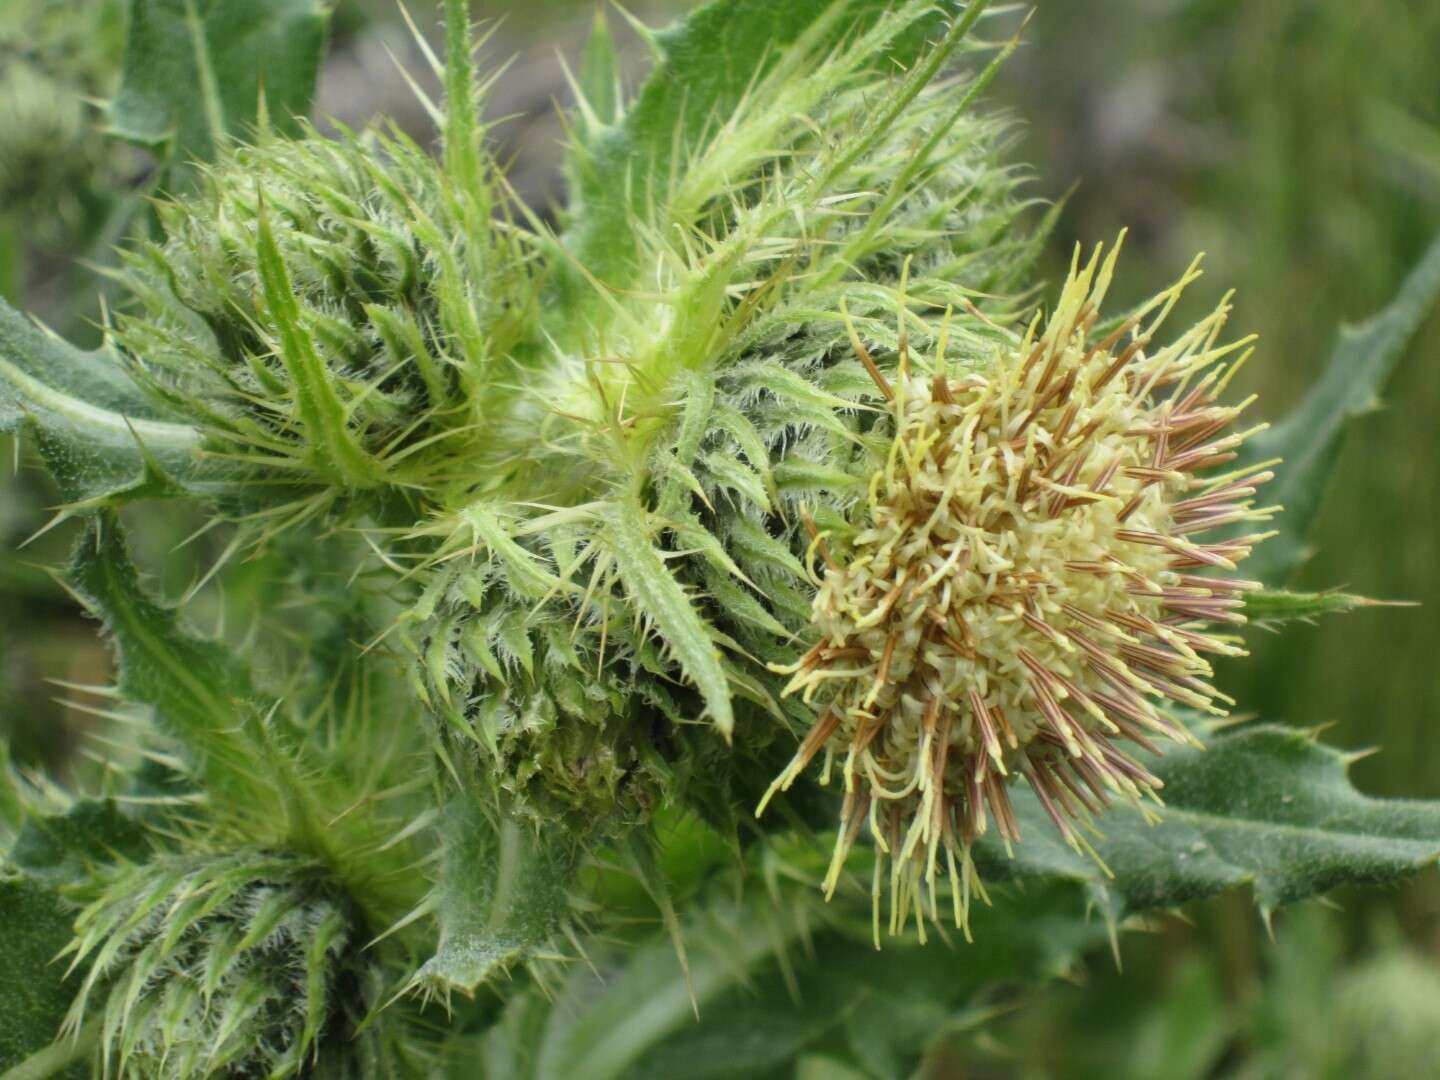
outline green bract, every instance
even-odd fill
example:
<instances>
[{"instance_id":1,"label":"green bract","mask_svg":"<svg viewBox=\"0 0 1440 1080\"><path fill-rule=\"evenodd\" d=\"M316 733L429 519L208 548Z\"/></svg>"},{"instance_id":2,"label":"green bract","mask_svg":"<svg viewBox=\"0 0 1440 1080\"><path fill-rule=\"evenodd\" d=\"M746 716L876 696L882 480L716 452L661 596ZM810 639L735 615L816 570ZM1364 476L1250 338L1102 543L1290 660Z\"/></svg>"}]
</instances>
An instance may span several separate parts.
<instances>
[{"instance_id":1,"label":"green bract","mask_svg":"<svg viewBox=\"0 0 1440 1080\"><path fill-rule=\"evenodd\" d=\"M154 394L206 434L209 453L258 471L277 471L299 487L324 486L342 495L385 487L402 494L448 484L498 404L479 390L512 351L534 299L524 249L511 235L489 224L489 191L457 191L418 146L376 134L329 140L312 133L299 141L271 138L233 152L198 176L198 193L157 207L166 239L128 255L128 286L143 303L143 313L121 315L113 340Z\"/></svg>"},{"instance_id":2,"label":"green bract","mask_svg":"<svg viewBox=\"0 0 1440 1080\"><path fill-rule=\"evenodd\" d=\"M107 1068L122 1076L183 1078L214 1075L308 1076L319 1061L324 1075L358 1075L358 1062L374 1051L355 1039L355 1026L364 1016L366 996L375 993L362 954L362 931L345 898L327 889L321 871L289 857L241 852L219 856L184 855L123 869L101 885L102 895L77 918L76 963L90 962L84 985L68 1021L77 1031L86 1018L93 986L109 986L102 1009Z\"/></svg>"}]
</instances>

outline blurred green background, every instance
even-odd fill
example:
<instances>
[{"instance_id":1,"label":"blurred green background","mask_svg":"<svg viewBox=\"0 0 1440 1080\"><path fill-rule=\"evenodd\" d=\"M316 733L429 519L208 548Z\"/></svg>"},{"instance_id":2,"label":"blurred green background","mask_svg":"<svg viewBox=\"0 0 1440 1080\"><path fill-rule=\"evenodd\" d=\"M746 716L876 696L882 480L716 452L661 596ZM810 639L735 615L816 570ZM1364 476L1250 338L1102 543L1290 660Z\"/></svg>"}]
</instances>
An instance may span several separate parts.
<instances>
[{"instance_id":1,"label":"blurred green background","mask_svg":"<svg viewBox=\"0 0 1440 1080\"><path fill-rule=\"evenodd\" d=\"M1069 199L1046 259L1053 283L1073 248L1131 229L1115 297L1122 304L1152 294L1204 250L1207 271L1176 318L1197 315L1234 287L1234 328L1260 333L1260 349L1242 379L1267 418L1280 417L1321 370L1339 322L1359 320L1386 302L1440 226L1440 2L1416 0L1041 0L991 99L1022 122L1017 157L1035 165L1035 194ZM998 1015L957 1039L936 1075L1053 1077L1418 1077L1440 1073L1440 882L1434 872L1398 891L1339 894L1336 906L1283 914L1271 941L1241 894L1203 905L1122 940L1123 974L1107 955L1092 957L1071 982L1003 999ZM1307 727L1327 726L1330 743L1383 749L1355 766L1358 785L1377 795L1440 798L1436 719L1440 714L1440 424L1440 318L1431 315L1385 396L1385 408L1354 426L1301 585L1419 602L1415 609L1379 609L1273 635L1252 631L1253 657L1221 673L1241 710ZM64 528L0 563L0 708L20 761L71 770L83 715L57 702L51 679L99 683L108 665L92 625L36 565L64 558ZM504 16L488 54L516 59L492 100L517 187L541 209L559 200L557 103L567 96L557 57L578 52L595 4L570 0L484 0L477 17ZM0 205L0 292L83 335L95 284L71 269L75 256L102 257L105 189L143 172L143 164L80 175L65 207L69 229L38 234L24 225L32 207ZM423 134L425 119L387 53L421 67L391 0L343 0L319 109L355 123L384 110ZM43 523L49 494L36 471L25 467L0 490L0 538L8 549ZM150 561L182 588L206 550L168 557L190 522L139 520ZM88 47L81 62L64 54L27 58L54 83L104 95L107 63ZM691 5L659 0L626 7L654 22ZM17 48L0 13L0 65L15 65ZM86 0L107 19L112 0ZM81 155L87 136L66 121ZM412 4L424 26L434 5Z\"/></svg>"}]
</instances>

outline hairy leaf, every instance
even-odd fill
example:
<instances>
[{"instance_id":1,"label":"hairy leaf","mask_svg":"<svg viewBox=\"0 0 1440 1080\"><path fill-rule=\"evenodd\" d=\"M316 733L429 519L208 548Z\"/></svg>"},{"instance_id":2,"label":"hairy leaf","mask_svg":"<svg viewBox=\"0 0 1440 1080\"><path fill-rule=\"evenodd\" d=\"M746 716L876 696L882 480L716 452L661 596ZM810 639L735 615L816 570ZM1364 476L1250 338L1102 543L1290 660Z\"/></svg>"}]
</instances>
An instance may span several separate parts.
<instances>
[{"instance_id":1,"label":"hairy leaf","mask_svg":"<svg viewBox=\"0 0 1440 1080\"><path fill-rule=\"evenodd\" d=\"M693 914L682 928L689 946L688 976L667 937L638 948L605 980L602 992L596 995L594 981L579 972L556 1004L540 1043L532 1075L538 1080L583 1075L599 1080L630 1075L642 1054L669 1034L695 1022L696 1007L704 1016L709 1005L796 942L806 925L791 914L768 920L769 897L758 893L742 903L721 902Z\"/></svg>"},{"instance_id":2,"label":"hairy leaf","mask_svg":"<svg viewBox=\"0 0 1440 1080\"><path fill-rule=\"evenodd\" d=\"M39 882L56 887L85 880L97 863L109 863L120 859L142 862L151 850L143 829L136 821L125 816L114 800L79 800L63 815L32 815L24 822L8 855L9 863Z\"/></svg>"},{"instance_id":3,"label":"hairy leaf","mask_svg":"<svg viewBox=\"0 0 1440 1080\"><path fill-rule=\"evenodd\" d=\"M889 62L904 65L918 54L927 39L944 25L938 11L923 4L897 5L891 0L793 0L779 5L767 0L714 0L672 27L646 37L657 58L655 69L617 124L580 126L582 140L572 153L572 174L577 182L572 196L570 246L582 264L600 280L614 284L624 277L634 258L637 237L631 219L645 216L644 206L677 177L706 144L726 136L725 122L761 79L791 49L801 48L809 55L823 54L825 47L870 28L897 8L904 17L894 19L894 33L872 59L877 70Z\"/></svg>"},{"instance_id":4,"label":"hairy leaf","mask_svg":"<svg viewBox=\"0 0 1440 1080\"><path fill-rule=\"evenodd\" d=\"M592 29L581 58L580 87L589 114L584 118L587 124L595 124L601 127L614 123L621 113L623 105L619 60L603 8L597 7ZM587 126L587 135L598 136L598 129L592 132Z\"/></svg>"},{"instance_id":5,"label":"hairy leaf","mask_svg":"<svg viewBox=\"0 0 1440 1080\"><path fill-rule=\"evenodd\" d=\"M438 950L416 974L416 983L428 992L448 996L453 989L471 995L483 982L524 961L553 937L569 910L568 899L579 856L574 842L559 829L537 835L509 819L497 821L477 801L475 791L452 794L445 811L443 868L432 901L439 930Z\"/></svg>"},{"instance_id":6,"label":"hairy leaf","mask_svg":"<svg viewBox=\"0 0 1440 1080\"><path fill-rule=\"evenodd\" d=\"M111 111L114 134L151 147L171 143L171 161L211 160L231 138L247 136L256 123L262 103L272 127L283 133L296 133L295 118L309 112L333 4L320 0L132 0L121 84Z\"/></svg>"},{"instance_id":7,"label":"hairy leaf","mask_svg":"<svg viewBox=\"0 0 1440 1080\"><path fill-rule=\"evenodd\" d=\"M1390 602L1373 600L1361 596L1335 591L1316 593L1304 593L1281 590L1264 590L1246 595L1245 614L1252 623L1271 625L1294 621L1308 621L1323 615L1344 613L1371 607L1398 606Z\"/></svg>"},{"instance_id":8,"label":"hairy leaf","mask_svg":"<svg viewBox=\"0 0 1440 1080\"><path fill-rule=\"evenodd\" d=\"M1262 914L1342 885L1388 883L1414 873L1440 856L1440 803L1369 798L1355 789L1346 774L1350 758L1299 731L1272 726L1259 726L1215 737L1206 748L1178 748L1145 763L1164 783L1160 823L1148 825L1137 813L1119 808L1102 818L1096 850L1115 876L1109 879L1090 859L1066 847L1029 791L1014 792L1022 836L1010 860L992 836L983 841L977 854L986 875L997 879L1066 878L1083 884L1094 902L1112 918L1148 908L1176 906L1244 883L1251 887Z\"/></svg>"},{"instance_id":9,"label":"hairy leaf","mask_svg":"<svg viewBox=\"0 0 1440 1080\"><path fill-rule=\"evenodd\" d=\"M1080 905L1063 888L1008 891L976 919L974 945L958 939L893 944L878 952L866 936L863 915L847 930L832 927L816 934L809 946L769 965L746 984L733 985L706 1008L699 1023L683 1023L640 1058L635 1076L745 1077L780 1068L805 1051L821 1048L872 1076L901 1078L913 1075L923 1050L966 1006L997 986L1036 982L1064 973L1083 951L1104 943L1106 929L1099 920L1087 919ZM752 933L765 934L766 927L757 924Z\"/></svg>"},{"instance_id":10,"label":"hairy leaf","mask_svg":"<svg viewBox=\"0 0 1440 1080\"><path fill-rule=\"evenodd\" d=\"M767 1075L819 1044L863 1066L870 1075L908 1075L930 1035L964 1003L990 986L1054 976L1070 965L1081 950L1103 942L1106 928L1097 920L1087 920L1078 901L1063 902L1067 886L1017 892L977 917L977 945L968 947L958 941L893 944L878 953L870 942L867 907L842 901L818 912L812 895L778 881L773 892L754 879L740 902L717 893L682 918L682 931L688 944L688 971L664 933L628 952L593 957L599 972L577 965L552 1006L536 995L517 998L490 1039L488 1061L497 1076L543 1080L567 1076L740 1077Z\"/></svg>"},{"instance_id":11,"label":"hairy leaf","mask_svg":"<svg viewBox=\"0 0 1440 1080\"><path fill-rule=\"evenodd\" d=\"M269 314L279 334L279 353L289 377L297 408L312 457L321 473L328 473L336 485L364 484L377 474L376 464L365 452L348 426L348 414L312 337L302 325L300 308L269 218L262 205L257 224L257 266Z\"/></svg>"},{"instance_id":12,"label":"hairy leaf","mask_svg":"<svg viewBox=\"0 0 1440 1080\"><path fill-rule=\"evenodd\" d=\"M1259 547L1246 565L1247 571L1272 584L1283 584L1309 555L1308 539L1343 443L1349 421L1378 407L1381 390L1405 352L1406 346L1440 295L1440 242L1438 238L1406 279L1396 297L1387 307L1358 326L1342 326L1325 371L1300 403L1283 421L1249 441L1244 460L1256 462L1278 457L1285 460L1274 482L1266 486L1266 497L1285 508L1282 533Z\"/></svg>"},{"instance_id":13,"label":"hairy leaf","mask_svg":"<svg viewBox=\"0 0 1440 1080\"><path fill-rule=\"evenodd\" d=\"M71 504L159 495L179 483L200 484L201 469L194 455L200 436L191 426L168 421L129 379L110 350L83 351L44 331L0 300L0 431L32 430L63 497Z\"/></svg>"},{"instance_id":14,"label":"hairy leaf","mask_svg":"<svg viewBox=\"0 0 1440 1080\"><path fill-rule=\"evenodd\" d=\"M231 804L255 809L274 805L276 776L266 774L266 763L257 752L254 738L264 708L244 674L234 667L220 645L196 638L180 626L174 612L159 605L141 586L115 518L108 513L96 517L81 536L66 579L74 591L105 623L118 646L121 690L127 699L154 706L159 726L186 748L207 788Z\"/></svg>"}]
</instances>

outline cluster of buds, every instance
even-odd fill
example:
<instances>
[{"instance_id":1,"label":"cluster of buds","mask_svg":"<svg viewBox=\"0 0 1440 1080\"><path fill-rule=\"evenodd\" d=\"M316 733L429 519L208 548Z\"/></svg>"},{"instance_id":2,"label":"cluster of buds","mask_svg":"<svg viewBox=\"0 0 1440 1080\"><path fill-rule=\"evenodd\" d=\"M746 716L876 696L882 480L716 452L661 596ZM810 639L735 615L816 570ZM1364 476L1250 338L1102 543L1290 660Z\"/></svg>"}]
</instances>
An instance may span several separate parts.
<instances>
[{"instance_id":1,"label":"cluster of buds","mask_svg":"<svg viewBox=\"0 0 1440 1080\"><path fill-rule=\"evenodd\" d=\"M929 372L917 372L902 338L897 382L890 384L857 338L854 346L891 405L895 432L849 537L814 534L810 558L824 560L813 609L814 645L786 671L818 719L771 791L784 790L822 753L827 778L838 765L845 792L840 827L826 889L833 890L849 849L867 826L876 848L876 895L886 860L891 867L892 930L929 904L932 919L942 861L951 880L956 923L963 926L976 877L970 847L993 824L1007 848L1021 839L1008 784L1022 777L1070 846L1095 854L1085 834L1094 815L1113 802L1158 801L1160 782L1128 749L1191 738L1170 705L1223 716L1224 697L1210 685L1209 655L1236 655L1241 649L1209 625L1242 622L1243 593L1257 584L1227 576L1265 534L1238 535L1233 526L1269 517L1251 498L1269 475L1264 465L1223 472L1250 431L1228 432L1244 406L1217 403L1244 358L1246 341L1216 344L1228 310L1224 304L1169 345L1154 348L1155 333L1193 272L1107 333L1096 328L1116 255L1101 263L1098 249L1086 266L1074 265L1055 312L985 370L946 371L943 342Z\"/></svg>"}]
</instances>

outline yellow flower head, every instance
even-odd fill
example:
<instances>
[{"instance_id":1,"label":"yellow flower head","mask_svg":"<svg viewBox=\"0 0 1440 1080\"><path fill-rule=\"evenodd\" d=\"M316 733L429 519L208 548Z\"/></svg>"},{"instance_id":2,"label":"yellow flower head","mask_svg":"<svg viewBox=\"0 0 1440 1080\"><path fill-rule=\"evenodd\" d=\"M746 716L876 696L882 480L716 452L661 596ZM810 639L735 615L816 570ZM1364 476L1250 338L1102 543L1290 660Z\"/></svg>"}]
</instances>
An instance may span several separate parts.
<instances>
[{"instance_id":1,"label":"yellow flower head","mask_svg":"<svg viewBox=\"0 0 1440 1080\"><path fill-rule=\"evenodd\" d=\"M1161 782L1126 751L1191 738L1168 704L1221 715L1206 655L1241 652L1208 625L1241 622L1242 594L1257 585L1227 576L1263 536L1208 532L1270 515L1251 503L1257 486L1271 475L1260 467L1224 472L1249 432L1228 430L1243 407L1216 403L1249 343L1216 344L1228 310L1224 304L1169 345L1154 347L1155 333L1195 271L1113 328L1098 330L1099 308L1113 271L1115 253L1102 264L1099 249L1085 267L1075 264L1043 333L1038 322L987 370L949 374L941 351L929 373L913 372L903 342L898 379L893 387L856 343L893 410L895 436L847 542L833 547L822 534L812 548L827 564L812 607L816 642L794 666L788 688L816 706L818 720L771 792L785 789L823 749L827 778L837 764L845 785L842 819L826 890L833 890L846 855L863 828L877 848L876 893L886 858L891 866L892 931L928 897L934 918L936 873L943 862L951 879L956 922L962 926L975 877L969 847L993 824L1008 847L1021 837L1006 785L1023 777L1068 844L1094 854L1082 830L1111 801L1154 799Z\"/></svg>"}]
</instances>

